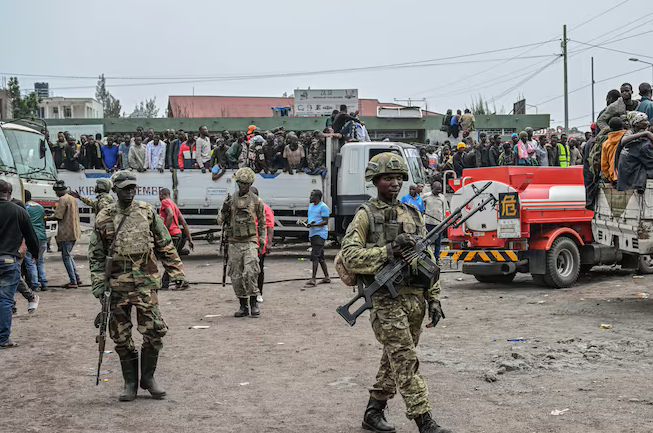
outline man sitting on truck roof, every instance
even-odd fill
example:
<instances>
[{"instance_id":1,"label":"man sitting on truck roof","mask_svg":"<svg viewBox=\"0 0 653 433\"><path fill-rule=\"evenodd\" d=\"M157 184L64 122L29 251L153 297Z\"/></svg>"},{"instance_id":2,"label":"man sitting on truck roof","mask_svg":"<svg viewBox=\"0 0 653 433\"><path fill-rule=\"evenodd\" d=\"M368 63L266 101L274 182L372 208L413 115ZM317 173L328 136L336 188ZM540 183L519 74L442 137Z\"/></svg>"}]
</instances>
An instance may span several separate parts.
<instances>
[{"instance_id":1,"label":"man sitting on truck roof","mask_svg":"<svg viewBox=\"0 0 653 433\"><path fill-rule=\"evenodd\" d=\"M629 141L626 141L623 145L623 149L617 148L617 152L615 156L615 162L618 168L617 187L618 191L623 191L635 189L641 194L645 190L648 177L653 179L653 143L648 136ZM632 117L631 124L633 129L636 133L644 131L649 127L648 117L645 113L637 112Z\"/></svg>"},{"instance_id":2,"label":"man sitting on truck roof","mask_svg":"<svg viewBox=\"0 0 653 433\"><path fill-rule=\"evenodd\" d=\"M622 119L619 117L614 117L608 122L611 130L606 141L603 144L601 155L601 169L606 178L611 182L617 182L617 176L615 164L615 157L617 148L623 136L627 131L624 127Z\"/></svg>"}]
</instances>

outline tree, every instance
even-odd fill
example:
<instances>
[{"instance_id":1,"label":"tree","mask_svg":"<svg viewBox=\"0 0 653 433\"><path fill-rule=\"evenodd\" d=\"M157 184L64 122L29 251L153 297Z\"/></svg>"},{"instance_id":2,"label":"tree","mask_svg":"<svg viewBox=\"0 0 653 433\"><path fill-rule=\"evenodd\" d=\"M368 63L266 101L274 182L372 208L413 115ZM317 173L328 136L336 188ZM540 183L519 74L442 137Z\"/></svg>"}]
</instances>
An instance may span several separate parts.
<instances>
[{"instance_id":1,"label":"tree","mask_svg":"<svg viewBox=\"0 0 653 433\"><path fill-rule=\"evenodd\" d=\"M11 77L8 86L8 92L11 99L12 110L14 118L33 117L39 117L40 108L39 107L40 99L35 92L31 92L26 96L22 98L19 83L17 77Z\"/></svg>"},{"instance_id":2,"label":"tree","mask_svg":"<svg viewBox=\"0 0 653 433\"><path fill-rule=\"evenodd\" d=\"M99 77L98 82L96 86L96 91L95 96L96 100L102 104L104 113L104 117L109 118L120 118L121 106L120 101L112 96L110 92L106 88L106 80L103 73Z\"/></svg>"},{"instance_id":3,"label":"tree","mask_svg":"<svg viewBox=\"0 0 653 433\"><path fill-rule=\"evenodd\" d=\"M490 110L488 101L483 99L480 94L477 101L472 97L472 102L471 107L465 107L469 108L473 115L488 115L496 113L496 106L494 111Z\"/></svg>"},{"instance_id":4,"label":"tree","mask_svg":"<svg viewBox=\"0 0 653 433\"><path fill-rule=\"evenodd\" d=\"M134 109L129 116L131 118L154 118L158 117L159 109L156 105L156 97L142 101L138 104L136 104Z\"/></svg>"}]
</instances>

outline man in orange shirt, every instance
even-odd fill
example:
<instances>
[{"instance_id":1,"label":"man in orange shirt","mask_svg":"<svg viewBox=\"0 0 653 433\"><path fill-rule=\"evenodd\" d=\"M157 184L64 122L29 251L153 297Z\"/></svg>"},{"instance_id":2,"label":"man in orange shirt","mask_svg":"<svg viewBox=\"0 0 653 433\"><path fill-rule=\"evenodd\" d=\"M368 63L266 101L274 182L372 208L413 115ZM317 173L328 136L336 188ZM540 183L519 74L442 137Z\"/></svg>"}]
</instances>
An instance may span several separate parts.
<instances>
[{"instance_id":1,"label":"man in orange shirt","mask_svg":"<svg viewBox=\"0 0 653 433\"><path fill-rule=\"evenodd\" d=\"M602 144L601 161L601 168L603 173L610 182L616 182L618 177L615 168L615 159L617 148L622 138L626 132L621 118L617 116L610 119L609 124L611 130L608 134L608 139Z\"/></svg>"},{"instance_id":2,"label":"man in orange shirt","mask_svg":"<svg viewBox=\"0 0 653 433\"><path fill-rule=\"evenodd\" d=\"M258 278L258 286L260 293L257 297L257 302L263 302L262 291L263 293L264 277L264 260L271 247L271 242L274 236L274 211L264 202L264 210L266 222L266 238L262 254L259 255L260 272ZM257 187L250 187L250 191L260 197ZM260 246L260 237L257 242ZM257 218L256 223L258 228L258 220Z\"/></svg>"},{"instance_id":3,"label":"man in orange shirt","mask_svg":"<svg viewBox=\"0 0 653 433\"><path fill-rule=\"evenodd\" d=\"M190 249L194 250L194 245L188 224L174 201L170 197L170 190L166 188L162 188L159 193L159 197L161 201L160 215L169 231L175 248L179 254L181 245L182 235L182 231L180 227L180 222L183 227L183 230L187 237ZM165 290L169 288L169 274L165 270L162 280L161 289ZM188 283L185 281L181 287L182 290L188 288Z\"/></svg>"}]
</instances>

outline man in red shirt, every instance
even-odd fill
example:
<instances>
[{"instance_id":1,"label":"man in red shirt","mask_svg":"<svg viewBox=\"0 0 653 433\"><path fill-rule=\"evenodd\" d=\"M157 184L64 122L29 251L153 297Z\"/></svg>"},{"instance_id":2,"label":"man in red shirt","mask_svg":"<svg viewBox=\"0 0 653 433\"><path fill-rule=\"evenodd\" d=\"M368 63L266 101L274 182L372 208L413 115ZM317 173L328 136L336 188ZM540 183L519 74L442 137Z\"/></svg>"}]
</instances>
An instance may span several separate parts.
<instances>
[{"instance_id":1,"label":"man in red shirt","mask_svg":"<svg viewBox=\"0 0 653 433\"><path fill-rule=\"evenodd\" d=\"M190 249L194 250L194 245L188 225L175 202L170 197L170 190L166 188L162 188L159 193L159 197L161 201L160 215L169 231L176 250L179 253L182 236L182 231L180 227L180 222L183 227L183 230L187 237ZM161 289L166 290L169 286L169 276L166 270L163 276ZM182 286L183 290L188 287L187 283Z\"/></svg>"},{"instance_id":2,"label":"man in red shirt","mask_svg":"<svg viewBox=\"0 0 653 433\"><path fill-rule=\"evenodd\" d=\"M271 247L271 242L274 236L274 211L264 202L264 208L266 228L266 238L262 254L259 255L260 271L258 278L258 286L260 294L257 297L257 302L263 302L262 294L264 281L264 260ZM257 187L250 187L250 191L260 197ZM256 223L258 228L258 220L257 218ZM260 246L260 239L258 239L258 243Z\"/></svg>"}]
</instances>

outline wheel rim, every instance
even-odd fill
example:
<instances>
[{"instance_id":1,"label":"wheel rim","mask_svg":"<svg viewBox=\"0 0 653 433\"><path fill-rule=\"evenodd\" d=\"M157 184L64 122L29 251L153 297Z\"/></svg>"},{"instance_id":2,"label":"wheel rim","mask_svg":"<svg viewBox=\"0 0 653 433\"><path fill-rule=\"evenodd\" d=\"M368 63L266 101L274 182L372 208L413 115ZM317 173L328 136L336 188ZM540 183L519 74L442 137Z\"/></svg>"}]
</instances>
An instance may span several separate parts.
<instances>
[{"instance_id":1,"label":"wheel rim","mask_svg":"<svg viewBox=\"0 0 653 433\"><path fill-rule=\"evenodd\" d=\"M573 269L573 259L572 255L570 251L565 249L560 252L556 260L556 265L557 271L559 276L565 278L571 276Z\"/></svg>"},{"instance_id":2,"label":"wheel rim","mask_svg":"<svg viewBox=\"0 0 653 433\"><path fill-rule=\"evenodd\" d=\"M649 267L653 267L653 257L650 255L644 255L640 257L642 257L642 261L645 266L651 268Z\"/></svg>"}]
</instances>

